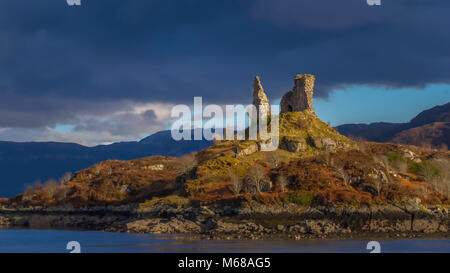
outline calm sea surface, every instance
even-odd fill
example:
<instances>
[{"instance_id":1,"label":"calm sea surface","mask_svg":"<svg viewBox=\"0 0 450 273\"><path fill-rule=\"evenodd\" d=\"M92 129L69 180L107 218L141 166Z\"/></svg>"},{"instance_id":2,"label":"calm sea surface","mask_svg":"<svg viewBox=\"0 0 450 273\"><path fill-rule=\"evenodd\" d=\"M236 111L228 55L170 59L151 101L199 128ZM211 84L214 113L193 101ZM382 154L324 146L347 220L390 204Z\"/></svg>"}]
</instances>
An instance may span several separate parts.
<instances>
[{"instance_id":1,"label":"calm sea surface","mask_svg":"<svg viewBox=\"0 0 450 273\"><path fill-rule=\"evenodd\" d=\"M316 240L282 241L267 240L259 241L240 241L236 240L224 241L189 239L183 236L169 235L134 234L91 231L45 230L9 229L11 230L0 230L0 252L11 252L15 253L26 252L40 253L49 252L71 252L65 248L70 240L80 242L81 252L91 253L98 252L130 252L134 253L143 252L300 252L370 252L366 248L368 241L356 240ZM399 240L380 240L381 252L450 252L450 239L409 239Z\"/></svg>"}]
</instances>

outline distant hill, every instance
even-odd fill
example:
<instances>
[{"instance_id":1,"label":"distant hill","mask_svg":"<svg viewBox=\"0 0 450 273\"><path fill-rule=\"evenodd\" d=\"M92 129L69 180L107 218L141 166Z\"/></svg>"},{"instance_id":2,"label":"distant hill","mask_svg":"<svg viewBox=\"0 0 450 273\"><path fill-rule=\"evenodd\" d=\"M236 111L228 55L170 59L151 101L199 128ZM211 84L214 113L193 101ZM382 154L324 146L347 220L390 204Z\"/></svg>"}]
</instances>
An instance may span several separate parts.
<instances>
[{"instance_id":1,"label":"distant hill","mask_svg":"<svg viewBox=\"0 0 450 273\"><path fill-rule=\"evenodd\" d=\"M415 145L419 145L435 147L440 147L444 144L448 147L450 147L450 122L434 122L421 126L402 131L394 136L391 141L395 143L399 143Z\"/></svg>"},{"instance_id":2,"label":"distant hill","mask_svg":"<svg viewBox=\"0 0 450 273\"><path fill-rule=\"evenodd\" d=\"M176 141L172 139L170 131L160 131L137 142L124 142L89 147L72 143L46 142L12 142L0 141L0 197L10 197L23 191L27 185L32 183L37 180L43 181L53 178L57 179L67 172L75 172L86 168L96 163L110 159L129 160L154 155L177 156L204 149L212 145L212 141L200 140L202 141Z\"/></svg>"},{"instance_id":3,"label":"distant hill","mask_svg":"<svg viewBox=\"0 0 450 273\"><path fill-rule=\"evenodd\" d=\"M393 142L420 146L424 144L430 145L435 147L439 147L444 144L450 147L450 103L437 106L422 112L412 119L407 123L392 123L380 122L368 124L347 124L336 127L338 131L346 136L361 137L369 141L384 142Z\"/></svg>"}]
</instances>

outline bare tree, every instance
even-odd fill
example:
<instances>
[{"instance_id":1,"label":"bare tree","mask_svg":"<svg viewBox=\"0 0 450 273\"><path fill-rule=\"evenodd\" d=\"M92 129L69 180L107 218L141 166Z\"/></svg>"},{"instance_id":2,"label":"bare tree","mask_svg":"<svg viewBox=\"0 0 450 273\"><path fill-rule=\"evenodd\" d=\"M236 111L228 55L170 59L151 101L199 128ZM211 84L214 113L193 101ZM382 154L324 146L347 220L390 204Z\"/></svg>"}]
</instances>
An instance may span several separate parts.
<instances>
[{"instance_id":1,"label":"bare tree","mask_svg":"<svg viewBox=\"0 0 450 273\"><path fill-rule=\"evenodd\" d=\"M419 173L424 177L427 182L429 182L433 183L435 180L439 175L439 169L434 164L432 161L423 161L420 167Z\"/></svg>"},{"instance_id":2,"label":"bare tree","mask_svg":"<svg viewBox=\"0 0 450 273\"><path fill-rule=\"evenodd\" d=\"M436 160L435 164L439 170L439 179L436 183L436 188L444 195L448 197L446 198L450 198L450 161L445 159L440 159L442 160Z\"/></svg>"},{"instance_id":3,"label":"bare tree","mask_svg":"<svg viewBox=\"0 0 450 273\"><path fill-rule=\"evenodd\" d=\"M262 167L255 165L257 166L252 166L248 171L246 178L246 182L248 186L254 187L257 193L261 193L266 182L266 179L264 170Z\"/></svg>"},{"instance_id":4,"label":"bare tree","mask_svg":"<svg viewBox=\"0 0 450 273\"><path fill-rule=\"evenodd\" d=\"M52 179L51 179L47 181L43 184L42 190L47 193L50 198L53 198L58 187L58 184L56 180Z\"/></svg>"},{"instance_id":5,"label":"bare tree","mask_svg":"<svg viewBox=\"0 0 450 273\"><path fill-rule=\"evenodd\" d=\"M240 193L242 189L242 182L238 175L234 172L230 171L230 175L231 185L229 186L230 190L234 193L235 196L238 196Z\"/></svg>"},{"instance_id":6,"label":"bare tree","mask_svg":"<svg viewBox=\"0 0 450 273\"><path fill-rule=\"evenodd\" d=\"M281 192L285 192L286 190L287 184L287 180L285 176L281 175L277 177L277 184L279 185Z\"/></svg>"},{"instance_id":7,"label":"bare tree","mask_svg":"<svg viewBox=\"0 0 450 273\"><path fill-rule=\"evenodd\" d=\"M71 179L72 177L72 173L70 172L65 173L59 180L59 183L64 185L64 184L68 183Z\"/></svg>"},{"instance_id":8,"label":"bare tree","mask_svg":"<svg viewBox=\"0 0 450 273\"><path fill-rule=\"evenodd\" d=\"M68 194L70 190L70 188L64 186L60 186L55 190L54 197L57 201L62 201L66 199Z\"/></svg>"},{"instance_id":9,"label":"bare tree","mask_svg":"<svg viewBox=\"0 0 450 273\"><path fill-rule=\"evenodd\" d=\"M33 186L29 185L28 185L25 190L23 194L21 199L23 200L21 201L28 201L32 200L33 196L35 192L35 190Z\"/></svg>"}]
</instances>

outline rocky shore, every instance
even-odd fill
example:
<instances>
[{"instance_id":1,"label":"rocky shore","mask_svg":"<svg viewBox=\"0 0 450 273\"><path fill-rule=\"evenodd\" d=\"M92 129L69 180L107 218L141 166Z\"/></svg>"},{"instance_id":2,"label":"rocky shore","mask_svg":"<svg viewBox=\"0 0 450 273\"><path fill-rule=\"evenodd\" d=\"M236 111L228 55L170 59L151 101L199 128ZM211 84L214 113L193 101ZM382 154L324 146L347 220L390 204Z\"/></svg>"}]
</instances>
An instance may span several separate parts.
<instances>
[{"instance_id":1,"label":"rocky shore","mask_svg":"<svg viewBox=\"0 0 450 273\"><path fill-rule=\"evenodd\" d=\"M321 238L349 238L368 237L372 238L397 237L433 237L450 238L450 215L447 207L428 207L420 205L397 206L391 205L364 207L305 207L294 205L273 206L262 205L238 208L226 207L195 207L177 208L164 205L160 205L146 209L140 209L134 205L115 207L94 207L74 209L70 207L55 207L51 208L33 207L10 208L4 207L0 208L0 228L16 228L25 227L29 228L76 229L98 230L118 232L166 234L183 234L197 236L206 239L267 239L271 238L288 239Z\"/></svg>"}]
</instances>

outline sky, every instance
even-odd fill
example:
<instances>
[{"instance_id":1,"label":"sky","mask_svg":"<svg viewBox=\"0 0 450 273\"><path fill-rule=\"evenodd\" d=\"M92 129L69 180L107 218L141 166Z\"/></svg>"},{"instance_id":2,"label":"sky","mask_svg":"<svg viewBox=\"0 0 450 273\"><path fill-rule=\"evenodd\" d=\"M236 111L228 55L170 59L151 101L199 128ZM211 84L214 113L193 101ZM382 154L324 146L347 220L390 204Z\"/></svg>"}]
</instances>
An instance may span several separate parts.
<instances>
[{"instance_id":1,"label":"sky","mask_svg":"<svg viewBox=\"0 0 450 273\"><path fill-rule=\"evenodd\" d=\"M320 118L334 126L345 123L365 123L378 121L405 122L423 110L450 101L450 16L450 0L382 0L382 6L368 6L365 0L207 0L108 0L81 0L81 6L68 6L65 0L1 0L0 5L0 140L17 141L66 141L88 145L135 140L171 126L170 109L177 104L193 104L193 96L202 96L205 104L246 104L251 102L253 77L258 74L272 103L278 102L282 95L293 87L293 79L296 74L310 73L316 75L314 106Z\"/></svg>"}]
</instances>

